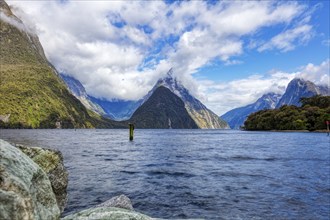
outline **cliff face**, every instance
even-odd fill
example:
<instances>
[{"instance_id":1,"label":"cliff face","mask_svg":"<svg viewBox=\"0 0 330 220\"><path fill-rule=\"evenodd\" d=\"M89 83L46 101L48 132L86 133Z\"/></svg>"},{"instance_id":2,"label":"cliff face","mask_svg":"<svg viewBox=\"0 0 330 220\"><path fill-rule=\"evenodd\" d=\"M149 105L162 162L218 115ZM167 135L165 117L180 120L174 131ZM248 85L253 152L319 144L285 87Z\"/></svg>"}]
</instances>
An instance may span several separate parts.
<instances>
[{"instance_id":1,"label":"cliff face","mask_svg":"<svg viewBox=\"0 0 330 220\"><path fill-rule=\"evenodd\" d=\"M54 68L48 61L45 56L41 45L36 34L32 33L12 12L6 2L0 0L0 35L0 68L1 79L0 86L0 116L6 120L0 120L0 127L15 128L53 128L57 127L66 128L110 127L115 127L110 121L105 121L100 117L89 113L79 100L70 93Z\"/></svg>"},{"instance_id":2,"label":"cliff face","mask_svg":"<svg viewBox=\"0 0 330 220\"><path fill-rule=\"evenodd\" d=\"M317 95L329 95L329 88L322 86L315 85L313 82L305 80L300 78L296 78L291 81L288 85L285 92L282 97L279 101L276 106L276 108L279 108L284 105L290 105L301 106L300 99L300 98L304 97L306 98L311 97Z\"/></svg>"}]
</instances>

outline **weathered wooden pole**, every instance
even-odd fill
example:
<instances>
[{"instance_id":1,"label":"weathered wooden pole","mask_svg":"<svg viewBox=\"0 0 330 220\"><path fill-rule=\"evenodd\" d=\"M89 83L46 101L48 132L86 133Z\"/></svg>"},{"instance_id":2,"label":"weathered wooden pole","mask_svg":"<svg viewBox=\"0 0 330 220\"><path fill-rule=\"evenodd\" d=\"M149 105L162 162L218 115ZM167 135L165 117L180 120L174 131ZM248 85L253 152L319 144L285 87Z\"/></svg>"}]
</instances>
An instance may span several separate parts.
<instances>
[{"instance_id":1,"label":"weathered wooden pole","mask_svg":"<svg viewBox=\"0 0 330 220\"><path fill-rule=\"evenodd\" d=\"M130 123L129 124L129 140L132 141L134 136L134 124Z\"/></svg>"}]
</instances>

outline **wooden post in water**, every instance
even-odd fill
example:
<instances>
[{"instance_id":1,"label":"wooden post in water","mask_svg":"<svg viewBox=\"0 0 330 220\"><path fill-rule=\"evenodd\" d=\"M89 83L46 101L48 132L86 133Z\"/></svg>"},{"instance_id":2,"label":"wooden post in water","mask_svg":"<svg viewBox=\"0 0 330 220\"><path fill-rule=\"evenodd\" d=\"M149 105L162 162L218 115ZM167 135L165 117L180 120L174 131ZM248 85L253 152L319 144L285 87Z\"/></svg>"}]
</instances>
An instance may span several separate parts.
<instances>
[{"instance_id":1,"label":"wooden post in water","mask_svg":"<svg viewBox=\"0 0 330 220\"><path fill-rule=\"evenodd\" d=\"M129 140L132 141L133 140L134 132L134 124L130 123L129 124Z\"/></svg>"},{"instance_id":2,"label":"wooden post in water","mask_svg":"<svg viewBox=\"0 0 330 220\"><path fill-rule=\"evenodd\" d=\"M329 127L330 121L326 121L327 129L327 134L329 137Z\"/></svg>"}]
</instances>

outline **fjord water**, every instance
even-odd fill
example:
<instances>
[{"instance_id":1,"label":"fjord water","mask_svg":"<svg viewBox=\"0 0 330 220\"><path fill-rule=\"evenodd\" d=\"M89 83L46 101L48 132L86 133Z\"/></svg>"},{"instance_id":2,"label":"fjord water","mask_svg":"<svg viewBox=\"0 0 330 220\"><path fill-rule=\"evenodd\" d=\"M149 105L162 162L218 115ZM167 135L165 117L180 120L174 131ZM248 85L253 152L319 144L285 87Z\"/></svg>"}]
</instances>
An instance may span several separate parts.
<instances>
[{"instance_id":1,"label":"fjord water","mask_svg":"<svg viewBox=\"0 0 330 220\"><path fill-rule=\"evenodd\" d=\"M40 146L59 149L63 153L65 165L69 172L69 199L65 214L71 213L100 203L122 193L130 197L136 210L154 217L167 218L243 219L330 219L330 138L324 133L315 133L253 132L214 130L142 130L136 129L134 142L128 141L128 130L0 130L0 138L13 142L33 146Z\"/></svg>"}]
</instances>

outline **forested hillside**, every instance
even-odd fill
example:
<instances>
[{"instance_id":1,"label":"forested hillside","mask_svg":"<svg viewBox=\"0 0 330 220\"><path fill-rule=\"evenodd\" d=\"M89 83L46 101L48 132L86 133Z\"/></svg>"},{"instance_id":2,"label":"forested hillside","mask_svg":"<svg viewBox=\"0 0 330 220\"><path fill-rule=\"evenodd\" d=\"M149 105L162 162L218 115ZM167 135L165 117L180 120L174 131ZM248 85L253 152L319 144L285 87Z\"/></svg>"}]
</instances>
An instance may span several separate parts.
<instances>
[{"instance_id":1,"label":"forested hillside","mask_svg":"<svg viewBox=\"0 0 330 220\"><path fill-rule=\"evenodd\" d=\"M311 130L309 131L317 130L321 130L326 129L326 121L330 121L330 96L316 96L308 98L301 98L302 107L290 106L285 105L278 109L269 110L265 110L259 111L250 115L247 119L244 124L244 128L247 130Z\"/></svg>"}]
</instances>

